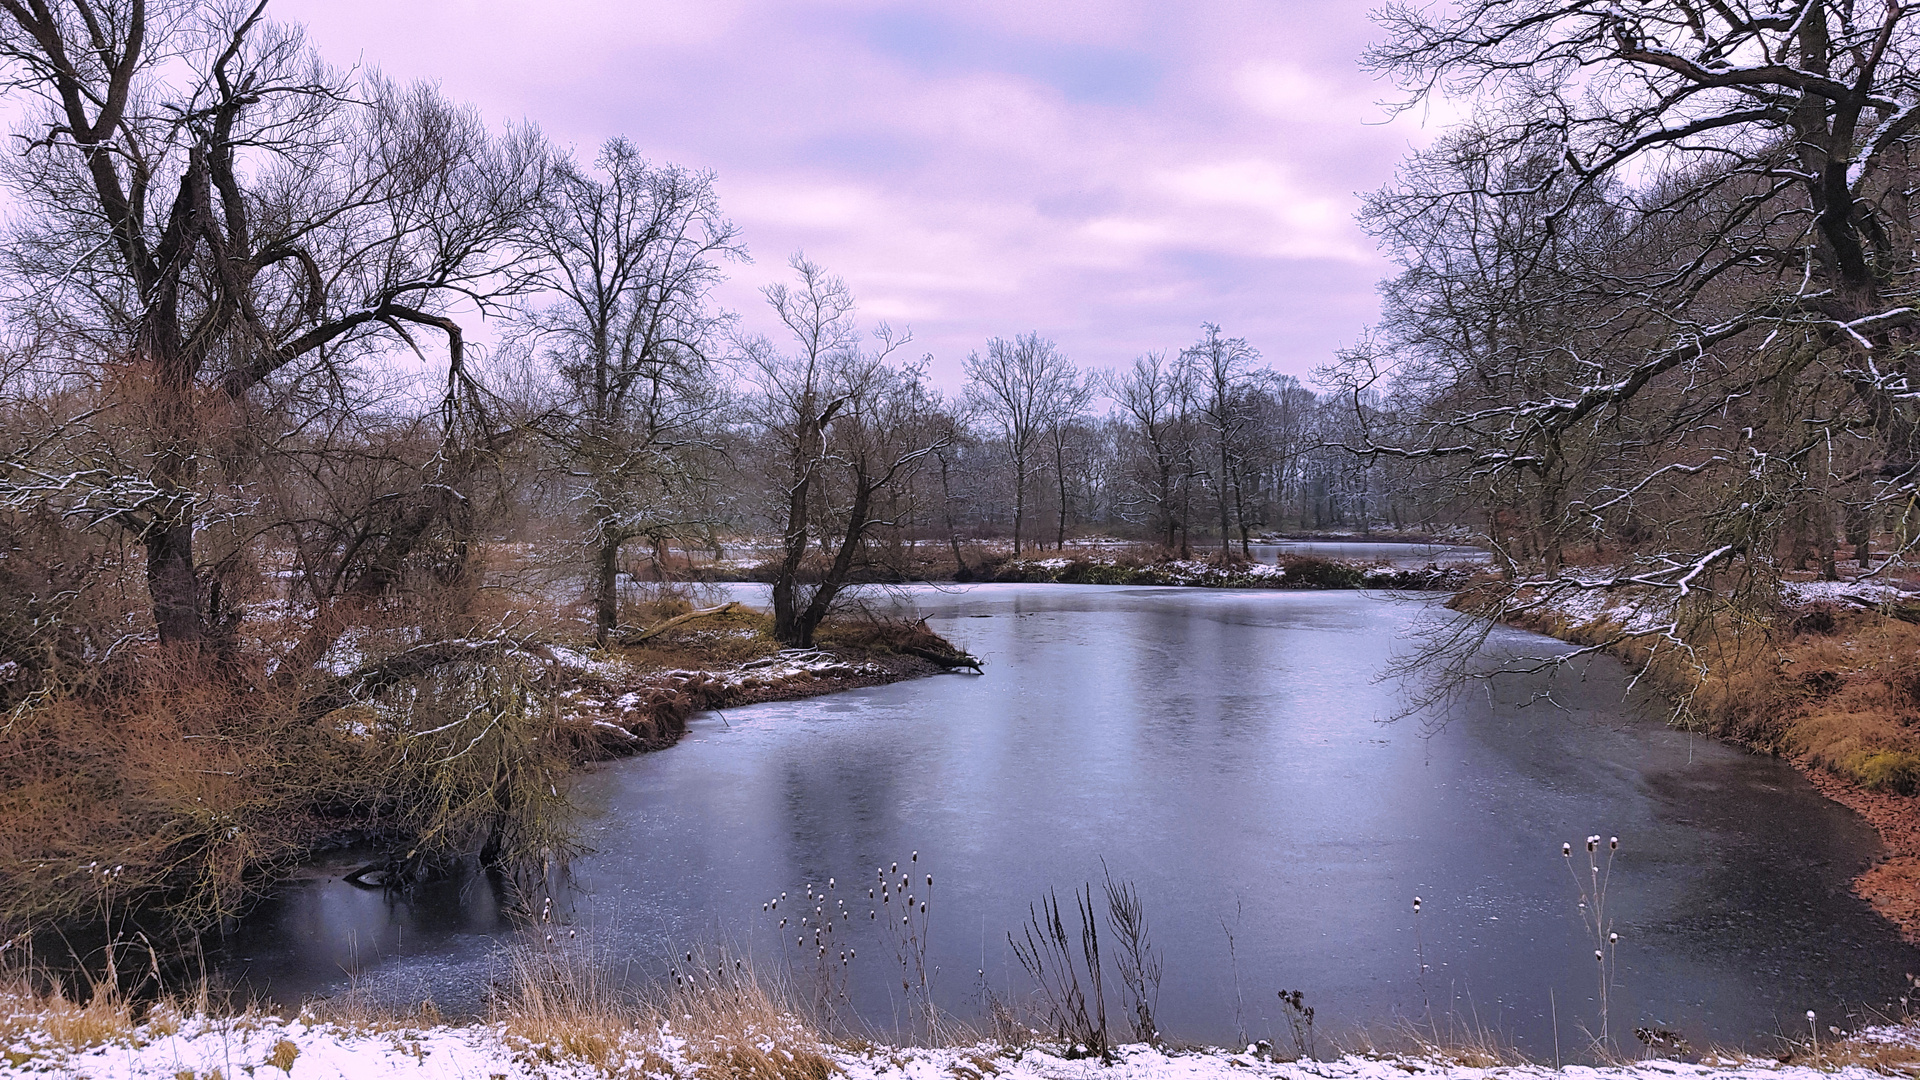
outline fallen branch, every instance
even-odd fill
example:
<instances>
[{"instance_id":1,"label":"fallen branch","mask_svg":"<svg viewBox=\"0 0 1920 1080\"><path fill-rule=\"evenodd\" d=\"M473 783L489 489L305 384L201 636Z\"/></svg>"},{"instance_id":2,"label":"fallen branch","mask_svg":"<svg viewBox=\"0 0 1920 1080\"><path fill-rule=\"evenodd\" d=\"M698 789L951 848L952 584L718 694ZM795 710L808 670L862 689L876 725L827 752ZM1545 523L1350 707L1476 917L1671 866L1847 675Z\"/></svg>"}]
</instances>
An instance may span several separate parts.
<instances>
[{"instance_id":1,"label":"fallen branch","mask_svg":"<svg viewBox=\"0 0 1920 1080\"><path fill-rule=\"evenodd\" d=\"M927 660L949 670L961 668L970 668L977 673L982 672L981 662L971 655L960 650L946 651L914 646L903 646L902 651L914 656Z\"/></svg>"},{"instance_id":2,"label":"fallen branch","mask_svg":"<svg viewBox=\"0 0 1920 1080\"><path fill-rule=\"evenodd\" d=\"M739 609L742 605L738 602L734 601L713 608L693 610L674 617L636 634L621 637L618 643L624 646L630 646L642 643L668 630L697 619L719 615Z\"/></svg>"},{"instance_id":3,"label":"fallen branch","mask_svg":"<svg viewBox=\"0 0 1920 1080\"><path fill-rule=\"evenodd\" d=\"M447 664L487 661L515 653L539 655L539 647L504 639L456 639L418 645L335 678L303 701L299 710L302 718L311 721L353 704L366 701L383 691Z\"/></svg>"}]
</instances>

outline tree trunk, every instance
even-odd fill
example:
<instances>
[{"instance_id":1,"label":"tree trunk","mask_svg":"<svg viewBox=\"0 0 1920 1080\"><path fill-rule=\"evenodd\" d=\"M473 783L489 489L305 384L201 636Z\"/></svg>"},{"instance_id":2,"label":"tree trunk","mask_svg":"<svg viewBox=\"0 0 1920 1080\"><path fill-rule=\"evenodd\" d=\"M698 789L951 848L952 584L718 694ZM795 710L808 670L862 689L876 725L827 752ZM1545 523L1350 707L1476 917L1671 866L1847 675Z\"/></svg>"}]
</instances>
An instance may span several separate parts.
<instances>
[{"instance_id":1,"label":"tree trunk","mask_svg":"<svg viewBox=\"0 0 1920 1080\"><path fill-rule=\"evenodd\" d=\"M596 549L594 567L595 628L595 643L603 647L618 626L618 600L617 583L619 554L621 546L620 538L606 529L603 524Z\"/></svg>"},{"instance_id":2,"label":"tree trunk","mask_svg":"<svg viewBox=\"0 0 1920 1080\"><path fill-rule=\"evenodd\" d=\"M1013 532L1013 554L1015 558L1019 557L1021 550L1022 533L1024 517L1024 497L1026 473L1024 460L1016 458L1015 464L1016 480L1014 525Z\"/></svg>"},{"instance_id":3,"label":"tree trunk","mask_svg":"<svg viewBox=\"0 0 1920 1080\"><path fill-rule=\"evenodd\" d=\"M1156 462L1159 474L1158 490L1160 506L1164 520L1164 550L1171 552L1174 548L1175 518L1171 478L1172 461L1156 447Z\"/></svg>"},{"instance_id":4,"label":"tree trunk","mask_svg":"<svg viewBox=\"0 0 1920 1080\"><path fill-rule=\"evenodd\" d=\"M156 628L162 645L192 645L201 642L205 632L194 554L194 450L199 432L193 412L192 372L173 337L150 325L143 336L155 381L155 412L159 421L154 432L152 481L171 496L165 519L154 523L141 539L146 555L146 573ZM161 303L150 318L172 313L172 303Z\"/></svg>"},{"instance_id":5,"label":"tree trunk","mask_svg":"<svg viewBox=\"0 0 1920 1080\"><path fill-rule=\"evenodd\" d=\"M161 643L165 645L192 645L202 640L202 626L197 577L195 572L192 546L193 526L189 521L153 530L145 539L146 572L153 612Z\"/></svg>"},{"instance_id":6,"label":"tree trunk","mask_svg":"<svg viewBox=\"0 0 1920 1080\"><path fill-rule=\"evenodd\" d=\"M1228 487L1230 482L1227 439L1224 430L1220 433L1219 446L1220 473L1218 493L1221 547L1220 560L1223 564L1230 562L1232 541L1229 517Z\"/></svg>"},{"instance_id":7,"label":"tree trunk","mask_svg":"<svg viewBox=\"0 0 1920 1080\"><path fill-rule=\"evenodd\" d=\"M940 463L943 500L943 517L950 546L956 565L956 580L965 580L971 577L971 572L965 561L958 543L953 512L953 499L950 486L950 464L944 453L937 455Z\"/></svg>"},{"instance_id":8,"label":"tree trunk","mask_svg":"<svg viewBox=\"0 0 1920 1080\"><path fill-rule=\"evenodd\" d=\"M802 644L795 596L797 575L804 558L808 544L807 527L807 506L811 480L811 463L805 461L803 449L797 452L793 470L793 483L789 491L789 516L783 540L784 548L782 562L776 571L771 597L774 608L773 637L784 644ZM807 442L804 437L801 441L803 448Z\"/></svg>"},{"instance_id":9,"label":"tree trunk","mask_svg":"<svg viewBox=\"0 0 1920 1080\"><path fill-rule=\"evenodd\" d=\"M1868 511L1864 506L1848 505L1844 511L1843 519L1846 540L1852 546L1855 559L1860 569L1865 570L1869 568L1871 559L1870 541L1871 537L1871 519Z\"/></svg>"},{"instance_id":10,"label":"tree trunk","mask_svg":"<svg viewBox=\"0 0 1920 1080\"><path fill-rule=\"evenodd\" d=\"M816 629L829 613L833 601L845 583L866 531L873 490L866 476L856 476L853 503L849 513L847 528L833 562L825 578L815 589L805 610L795 620L792 644L802 647L812 647Z\"/></svg>"},{"instance_id":11,"label":"tree trunk","mask_svg":"<svg viewBox=\"0 0 1920 1080\"><path fill-rule=\"evenodd\" d=\"M1059 502L1056 547L1060 550L1064 550L1065 527L1067 518L1068 496L1068 487L1062 452L1056 448L1056 472L1058 479Z\"/></svg>"}]
</instances>

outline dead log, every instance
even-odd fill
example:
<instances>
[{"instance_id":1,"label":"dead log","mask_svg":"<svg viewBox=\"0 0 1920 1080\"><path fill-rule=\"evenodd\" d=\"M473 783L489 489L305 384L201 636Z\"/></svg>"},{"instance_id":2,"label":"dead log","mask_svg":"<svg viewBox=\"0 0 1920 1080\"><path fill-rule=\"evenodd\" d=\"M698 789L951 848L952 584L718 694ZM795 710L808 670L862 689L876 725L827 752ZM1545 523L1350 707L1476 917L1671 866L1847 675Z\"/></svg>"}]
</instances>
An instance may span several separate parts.
<instances>
[{"instance_id":1,"label":"dead log","mask_svg":"<svg viewBox=\"0 0 1920 1080\"><path fill-rule=\"evenodd\" d=\"M741 603L734 601L713 608L693 610L674 617L638 633L621 637L618 642L623 646L633 646L644 642L664 632L697 619L723 614L742 608Z\"/></svg>"}]
</instances>

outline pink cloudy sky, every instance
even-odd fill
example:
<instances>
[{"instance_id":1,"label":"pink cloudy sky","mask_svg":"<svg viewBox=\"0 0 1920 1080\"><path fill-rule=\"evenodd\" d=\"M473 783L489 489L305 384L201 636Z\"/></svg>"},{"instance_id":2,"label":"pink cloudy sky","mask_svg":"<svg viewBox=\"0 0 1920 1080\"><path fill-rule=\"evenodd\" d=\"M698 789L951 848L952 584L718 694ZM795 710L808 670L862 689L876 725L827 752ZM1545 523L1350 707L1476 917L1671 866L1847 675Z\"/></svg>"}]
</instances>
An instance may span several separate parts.
<instances>
[{"instance_id":1,"label":"pink cloudy sky","mask_svg":"<svg viewBox=\"0 0 1920 1080\"><path fill-rule=\"evenodd\" d=\"M430 78L496 120L527 118L585 158L605 136L625 133L651 157L711 170L755 260L736 269L721 298L753 327L766 324L755 289L783 275L787 254L800 249L849 281L866 317L912 328L916 350L933 352L936 382L957 388L961 361L989 337L1038 330L1087 367L1191 343L1204 319L1251 340L1275 367L1304 376L1373 319L1383 263L1352 221L1357 193L1385 183L1399 157L1432 134L1412 117L1390 122L1377 102L1391 93L1355 63L1374 31L1363 3L1344 0L1024 0L923 3L839 0L274 0L277 17L305 23L324 55L338 64L361 59L401 78Z\"/></svg>"}]
</instances>

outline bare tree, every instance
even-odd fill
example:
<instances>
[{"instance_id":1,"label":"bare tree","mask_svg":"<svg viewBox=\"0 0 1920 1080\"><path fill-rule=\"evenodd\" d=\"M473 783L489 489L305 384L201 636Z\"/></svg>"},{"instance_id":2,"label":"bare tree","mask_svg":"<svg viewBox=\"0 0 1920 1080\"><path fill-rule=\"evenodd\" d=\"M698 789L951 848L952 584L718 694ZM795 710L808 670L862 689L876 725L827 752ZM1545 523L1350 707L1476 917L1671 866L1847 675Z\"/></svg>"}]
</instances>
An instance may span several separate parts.
<instances>
[{"instance_id":1,"label":"bare tree","mask_svg":"<svg viewBox=\"0 0 1920 1080\"><path fill-rule=\"evenodd\" d=\"M1072 398L1078 372L1053 342L1030 332L1011 341L1000 338L990 339L984 356L976 351L965 362L968 401L997 429L1013 471L1014 549L1016 556L1022 548L1029 478L1034 470L1034 456L1057 411Z\"/></svg>"},{"instance_id":2,"label":"bare tree","mask_svg":"<svg viewBox=\"0 0 1920 1080\"><path fill-rule=\"evenodd\" d=\"M957 509L965 495L955 493L954 476L959 452L966 449L976 449L970 429L972 417L963 399L957 405L938 412L936 421L946 428L946 436L935 449L941 489L942 522L955 565L955 579L961 581L970 580L973 572L967 563L960 544L957 523Z\"/></svg>"},{"instance_id":3,"label":"bare tree","mask_svg":"<svg viewBox=\"0 0 1920 1080\"><path fill-rule=\"evenodd\" d=\"M1163 547L1173 551L1177 532L1185 549L1187 526L1181 493L1186 461L1191 453L1186 406L1191 397L1184 365L1169 362L1164 353L1150 352L1136 359L1128 370L1105 373L1103 384L1140 439L1142 450L1134 484L1138 499L1151 507L1151 515Z\"/></svg>"},{"instance_id":4,"label":"bare tree","mask_svg":"<svg viewBox=\"0 0 1920 1080\"><path fill-rule=\"evenodd\" d=\"M1071 504L1069 491L1072 471L1069 466L1068 455L1081 449L1088 440L1089 433L1085 428L1086 413L1092 396L1091 381L1080 378L1078 371L1069 365L1067 373L1060 381L1058 391L1047 411L1046 441L1051 458L1050 465L1055 475L1057 491L1057 520L1056 547L1063 550Z\"/></svg>"},{"instance_id":5,"label":"bare tree","mask_svg":"<svg viewBox=\"0 0 1920 1080\"><path fill-rule=\"evenodd\" d=\"M1438 143L1368 206L1372 223L1405 262L1388 300L1397 392L1415 387L1425 404L1424 423L1389 434L1362 428L1355 449L1414 462L1454 462L1454 476L1492 503L1488 533L1519 562L1543 566L1550 589L1637 584L1687 598L1725 571L1760 583L1808 556L1809 535L1831 556L1832 504L1902 522L1920 476L1910 357L1919 320L1909 157L1920 120L1920 50L1906 5L1865 6L1809 0L1778 11L1660 0L1625 7L1596 0L1475 0L1440 11L1395 4L1382 15L1390 36L1370 61L1397 76L1415 101L1441 87L1475 87L1481 121ZM1577 534L1624 544L1635 564L1611 575L1560 571L1560 546ZM1385 387L1378 355L1349 356L1349 388Z\"/></svg>"},{"instance_id":6,"label":"bare tree","mask_svg":"<svg viewBox=\"0 0 1920 1080\"><path fill-rule=\"evenodd\" d=\"M1181 353L1181 362L1193 369L1193 380L1200 388L1200 416L1206 428L1212 432L1218 470L1213 479L1218 507L1222 561L1229 558L1232 540L1231 523L1236 513L1241 521L1245 520L1244 506L1233 463L1252 417L1247 406L1247 389L1255 375L1248 368L1260 355L1244 338L1224 338L1216 324L1205 323L1200 340ZM1243 552L1247 551L1247 529L1242 529Z\"/></svg>"},{"instance_id":7,"label":"bare tree","mask_svg":"<svg viewBox=\"0 0 1920 1080\"><path fill-rule=\"evenodd\" d=\"M879 498L902 487L935 451L949 443L953 427L941 421L924 386L924 366L897 367L889 358L910 340L882 324L872 332L873 349L864 348L854 317L854 298L844 281L797 254L789 261L799 283L770 285L762 291L792 338L792 351L783 351L762 337L742 342L746 373L757 389L748 406L749 423L759 444L781 527L781 548L772 583L775 637L790 645L811 646L814 633L865 559L875 534L899 523L879 515ZM826 565L807 582L807 554L816 536L829 555Z\"/></svg>"},{"instance_id":8,"label":"bare tree","mask_svg":"<svg viewBox=\"0 0 1920 1080\"><path fill-rule=\"evenodd\" d=\"M737 230L721 213L710 175L647 162L627 140L616 138L604 144L591 172L568 160L558 161L534 242L546 266L544 282L556 299L530 319L528 327L568 390L568 398L542 426L561 448L587 506L590 590L594 600L596 641L605 642L618 623L617 580L623 543L645 537L658 547L709 528L714 520L712 463L724 394L713 376L712 347L727 322L705 303L726 261L744 257Z\"/></svg>"},{"instance_id":9,"label":"bare tree","mask_svg":"<svg viewBox=\"0 0 1920 1080\"><path fill-rule=\"evenodd\" d=\"M0 496L13 506L42 500L123 535L144 549L153 618L163 643L190 646L231 627L232 617L217 610L218 570L195 559L195 536L222 500L206 487L207 455L230 425L244 422L244 397L265 381L321 368L337 374L379 339L413 346L411 328L442 332L448 340L448 432L463 391L464 338L449 308L456 301L487 305L523 287L510 246L533 206L545 150L531 130L492 137L471 111L446 103L429 86L399 86L370 73L354 80L326 68L306 47L298 30L264 20L264 3L250 7L69 1L0 4L0 55L7 59L7 91L29 111L3 176L19 207L5 250L15 318L47 328L71 350L76 369L98 373L121 433L138 432L134 446L86 436L106 420L71 418L29 455L0 467Z\"/></svg>"}]
</instances>

